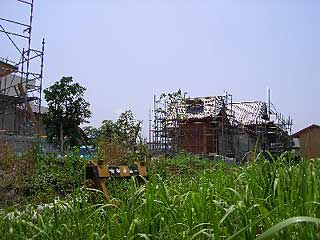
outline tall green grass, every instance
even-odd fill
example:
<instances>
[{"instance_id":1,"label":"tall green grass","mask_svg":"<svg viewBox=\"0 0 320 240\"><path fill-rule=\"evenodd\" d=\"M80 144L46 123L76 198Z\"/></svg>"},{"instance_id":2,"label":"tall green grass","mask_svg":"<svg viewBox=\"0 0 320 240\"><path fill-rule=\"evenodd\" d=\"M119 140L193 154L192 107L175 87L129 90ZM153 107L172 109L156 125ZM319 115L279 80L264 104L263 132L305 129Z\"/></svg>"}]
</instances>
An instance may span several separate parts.
<instances>
[{"instance_id":1,"label":"tall green grass","mask_svg":"<svg viewBox=\"0 0 320 240\"><path fill-rule=\"evenodd\" d=\"M0 213L0 238L5 239L153 239L262 239L270 238L275 239L320 239L320 210L320 163L316 161L308 161L302 160L298 163L293 162L291 154L286 154L270 161L258 156L255 161L247 165L228 165L220 162L208 164L194 172L159 174L153 174L145 184L139 184L134 180L117 182L117 181L108 182L108 187L112 193L116 204L104 203L94 204L88 190L80 189L71 195L69 199L57 200L50 206L44 208L41 212L32 206L27 206L19 211L9 212L3 209ZM169 168L173 165L171 160Z\"/></svg>"}]
</instances>

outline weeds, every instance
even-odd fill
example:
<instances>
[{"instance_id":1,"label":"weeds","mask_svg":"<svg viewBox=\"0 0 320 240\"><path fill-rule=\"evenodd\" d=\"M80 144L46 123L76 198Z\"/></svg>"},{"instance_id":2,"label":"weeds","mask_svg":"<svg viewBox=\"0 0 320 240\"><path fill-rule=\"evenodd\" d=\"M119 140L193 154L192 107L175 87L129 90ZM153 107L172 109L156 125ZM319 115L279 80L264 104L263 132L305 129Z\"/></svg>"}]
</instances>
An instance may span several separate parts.
<instances>
[{"instance_id":1,"label":"weeds","mask_svg":"<svg viewBox=\"0 0 320 240\"><path fill-rule=\"evenodd\" d=\"M78 151L74 151L69 155L63 158L58 158L54 155L42 155L40 150L35 146L27 152L19 155L12 152L6 144L2 143L0 146L1 151L0 158L0 206L9 206L15 204L25 204L29 202L38 203L43 203L50 202L55 196L63 196L74 191L84 183L84 167L86 163L80 157Z\"/></svg>"},{"instance_id":2,"label":"weeds","mask_svg":"<svg viewBox=\"0 0 320 240\"><path fill-rule=\"evenodd\" d=\"M268 161L259 155L256 160L247 165L240 166L228 165L221 162L215 163L185 156L189 160L184 162L183 155L171 160L166 163L161 161L159 172L170 170L165 176L153 172L146 184L138 184L133 178L129 181L111 181L106 184L119 205L115 206L107 203L93 203L92 198L95 194L98 200L102 196L97 192L89 192L83 188L78 188L64 199L53 202L50 207L45 207L41 213L29 206L17 213L8 212L3 210L0 213L0 238L7 239L31 238L38 239L187 239L263 239L267 238L280 239L319 239L320 205L320 192L319 188L320 180L320 163L316 161L302 161L298 163L290 160L290 156L284 155L273 161ZM171 166L188 167L190 161L190 169L200 165L197 171L177 173L170 172Z\"/></svg>"}]
</instances>

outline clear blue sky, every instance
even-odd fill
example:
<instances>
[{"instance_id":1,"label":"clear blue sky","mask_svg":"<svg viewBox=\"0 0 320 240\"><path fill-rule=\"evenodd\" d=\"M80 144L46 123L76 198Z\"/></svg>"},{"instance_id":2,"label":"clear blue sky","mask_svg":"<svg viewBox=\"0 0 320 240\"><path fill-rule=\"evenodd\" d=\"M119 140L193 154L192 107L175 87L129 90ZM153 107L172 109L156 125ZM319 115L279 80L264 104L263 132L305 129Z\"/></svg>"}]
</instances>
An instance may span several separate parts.
<instances>
[{"instance_id":1,"label":"clear blue sky","mask_svg":"<svg viewBox=\"0 0 320 240\"><path fill-rule=\"evenodd\" d=\"M180 88L191 96L201 96L222 95L225 89L232 94L235 101L266 100L266 88L271 87L272 101L280 112L294 119L294 131L313 123L320 124L320 1L316 0L193 0L151 0L132 1L110 0L57 0L53 1L35 0L35 11L33 35L33 46L40 47L42 35L46 38L45 72L45 88L64 76L71 76L87 88L86 95L93 113L91 124L98 127L103 119L115 119L121 110L132 109L137 118L144 120L146 134L148 123L148 112L152 105L153 95L176 90ZM0 16L24 20L28 15L27 10L20 4L13 0L1 0L0 9ZM14 50L4 38L0 38L0 56L11 57Z\"/></svg>"}]
</instances>

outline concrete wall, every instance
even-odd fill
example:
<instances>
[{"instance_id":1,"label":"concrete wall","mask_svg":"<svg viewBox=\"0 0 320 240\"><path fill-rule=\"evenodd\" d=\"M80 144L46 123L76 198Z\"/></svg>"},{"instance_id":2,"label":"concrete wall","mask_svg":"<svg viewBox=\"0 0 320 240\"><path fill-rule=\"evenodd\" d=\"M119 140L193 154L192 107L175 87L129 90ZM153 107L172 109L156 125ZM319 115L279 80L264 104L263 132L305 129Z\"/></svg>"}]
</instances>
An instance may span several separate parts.
<instances>
[{"instance_id":1,"label":"concrete wall","mask_svg":"<svg viewBox=\"0 0 320 240\"><path fill-rule=\"evenodd\" d=\"M23 120L23 114L20 112L16 111L15 106L16 105L11 105L13 106L8 106L4 109L1 109L0 112L0 130L5 130L11 132L19 132L19 126L22 124Z\"/></svg>"},{"instance_id":2,"label":"concrete wall","mask_svg":"<svg viewBox=\"0 0 320 240\"><path fill-rule=\"evenodd\" d=\"M27 119L26 123L25 120L24 122L25 114L21 111L16 110L15 105L10 106L12 107L8 107L4 109L0 109L0 131L2 130L8 132L13 132L18 134L27 135L32 135L36 134L36 130L34 128L30 119L30 117L28 113L27 115ZM43 123L41 115L35 112L35 116L39 123L39 127L40 127L43 133L45 133L45 127Z\"/></svg>"}]
</instances>

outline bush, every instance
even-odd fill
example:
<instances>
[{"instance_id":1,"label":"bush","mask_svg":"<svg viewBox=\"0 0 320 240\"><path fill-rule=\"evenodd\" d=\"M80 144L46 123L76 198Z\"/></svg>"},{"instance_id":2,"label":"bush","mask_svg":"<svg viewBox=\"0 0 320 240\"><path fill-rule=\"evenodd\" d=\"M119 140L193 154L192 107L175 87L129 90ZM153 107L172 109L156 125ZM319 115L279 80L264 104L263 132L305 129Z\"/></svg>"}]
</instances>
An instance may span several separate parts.
<instances>
[{"instance_id":1,"label":"bush","mask_svg":"<svg viewBox=\"0 0 320 240\"><path fill-rule=\"evenodd\" d=\"M34 198L39 201L48 201L56 196L65 196L69 193L73 192L77 188L81 186L84 182L84 178L86 161L80 157L78 149L74 149L74 151L67 155L62 158L58 158L54 155L48 155L40 157L36 163L34 173L32 176L32 184L30 187L30 189Z\"/></svg>"},{"instance_id":2,"label":"bush","mask_svg":"<svg viewBox=\"0 0 320 240\"><path fill-rule=\"evenodd\" d=\"M138 144L133 148L128 147L126 144L110 141L112 140L106 141L108 140L100 140L98 144L98 149L96 158L100 160L104 160L105 164L124 165L133 165L135 161L144 161L149 158L149 152L147 146L142 143Z\"/></svg>"},{"instance_id":3,"label":"bush","mask_svg":"<svg viewBox=\"0 0 320 240\"><path fill-rule=\"evenodd\" d=\"M11 204L24 201L24 195L29 195L28 189L29 183L34 173L34 169L36 160L33 155L34 152L32 148L28 153L19 156L15 154L6 142L0 142L0 205L11 205Z\"/></svg>"},{"instance_id":4,"label":"bush","mask_svg":"<svg viewBox=\"0 0 320 240\"><path fill-rule=\"evenodd\" d=\"M39 203L51 201L55 196L64 196L67 194L72 192L84 183L85 161L80 157L78 149L76 149L68 155L62 158L57 158L54 154L48 155L43 155L38 147L35 146L27 152L21 155L18 155L12 152L6 143L0 143L1 154L0 155L0 205L8 205L25 203L30 202Z\"/></svg>"}]
</instances>

